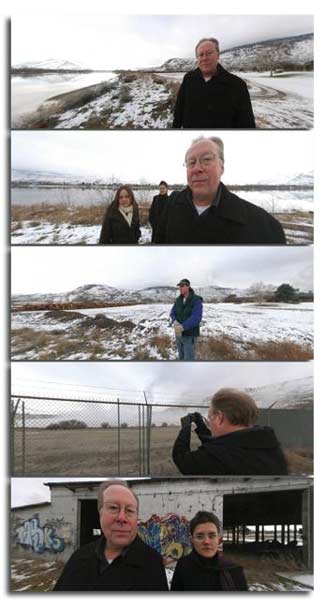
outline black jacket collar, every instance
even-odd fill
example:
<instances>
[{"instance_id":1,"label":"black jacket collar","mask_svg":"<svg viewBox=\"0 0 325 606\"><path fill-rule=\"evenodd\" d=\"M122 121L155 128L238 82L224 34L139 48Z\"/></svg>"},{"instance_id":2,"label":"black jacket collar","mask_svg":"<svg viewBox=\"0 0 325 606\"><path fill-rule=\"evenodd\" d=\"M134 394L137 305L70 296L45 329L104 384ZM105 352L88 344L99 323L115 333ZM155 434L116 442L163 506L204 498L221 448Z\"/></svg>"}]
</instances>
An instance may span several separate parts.
<instances>
[{"instance_id":1,"label":"black jacket collar","mask_svg":"<svg viewBox=\"0 0 325 606\"><path fill-rule=\"evenodd\" d=\"M233 194L226 188L221 181L214 200L208 210L216 213L221 218L244 225L247 223L247 219L244 205L240 199L240 198ZM185 191L186 193L186 197L193 205L192 192L188 186Z\"/></svg>"}]
</instances>

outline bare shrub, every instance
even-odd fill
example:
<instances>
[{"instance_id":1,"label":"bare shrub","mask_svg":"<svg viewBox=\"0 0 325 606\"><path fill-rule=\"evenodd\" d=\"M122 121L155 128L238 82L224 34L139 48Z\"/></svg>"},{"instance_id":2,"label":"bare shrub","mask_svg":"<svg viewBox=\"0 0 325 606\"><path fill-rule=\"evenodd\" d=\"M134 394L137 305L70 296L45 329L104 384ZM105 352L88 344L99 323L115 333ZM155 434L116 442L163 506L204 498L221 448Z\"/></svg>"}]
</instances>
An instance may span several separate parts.
<instances>
[{"instance_id":1,"label":"bare shrub","mask_svg":"<svg viewBox=\"0 0 325 606\"><path fill-rule=\"evenodd\" d=\"M166 359L169 359L170 355L170 349L175 346L174 345L170 336L166 335L156 335L152 337L151 336L150 343L151 346L156 348L162 357Z\"/></svg>"}]
</instances>

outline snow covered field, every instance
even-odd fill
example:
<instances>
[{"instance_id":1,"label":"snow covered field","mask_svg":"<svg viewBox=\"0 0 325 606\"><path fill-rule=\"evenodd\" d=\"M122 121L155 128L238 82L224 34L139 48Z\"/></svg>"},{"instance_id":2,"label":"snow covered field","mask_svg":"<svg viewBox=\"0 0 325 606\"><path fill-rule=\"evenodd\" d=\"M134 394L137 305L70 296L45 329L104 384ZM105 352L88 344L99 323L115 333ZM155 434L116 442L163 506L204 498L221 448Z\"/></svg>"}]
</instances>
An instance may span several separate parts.
<instances>
[{"instance_id":1,"label":"snow covered field","mask_svg":"<svg viewBox=\"0 0 325 606\"><path fill-rule=\"evenodd\" d=\"M174 332L168 322L171 305L158 303L106 308L84 309L73 312L43 312L37 311L12 313L12 358L16 360L31 359L138 359L140 351L142 359L177 359ZM313 303L257 305L253 304L207 303L204 307L200 341L203 343L212 337L234 343L242 353L248 357L255 343L272 343L290 342L298 345L311 347L313 342ZM99 325L95 318L100 314L109 320L106 326L103 322ZM164 343L164 348L160 347L161 339Z\"/></svg>"}]
</instances>

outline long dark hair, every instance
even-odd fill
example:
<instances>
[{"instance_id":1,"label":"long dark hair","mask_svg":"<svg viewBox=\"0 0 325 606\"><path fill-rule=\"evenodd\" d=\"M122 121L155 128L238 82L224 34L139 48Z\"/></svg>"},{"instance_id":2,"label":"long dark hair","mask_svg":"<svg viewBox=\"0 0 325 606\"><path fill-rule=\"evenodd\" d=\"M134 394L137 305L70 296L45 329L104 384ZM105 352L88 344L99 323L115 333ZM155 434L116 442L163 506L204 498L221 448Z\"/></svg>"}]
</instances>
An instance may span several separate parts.
<instances>
[{"instance_id":1,"label":"long dark hair","mask_svg":"<svg viewBox=\"0 0 325 606\"><path fill-rule=\"evenodd\" d=\"M130 198L132 206L134 207L134 210L138 210L138 206L133 192L131 188L129 186L125 185L120 185L115 194L114 198L111 204L110 205L110 209L114 210L119 208L119 198L122 190L126 190Z\"/></svg>"}]
</instances>

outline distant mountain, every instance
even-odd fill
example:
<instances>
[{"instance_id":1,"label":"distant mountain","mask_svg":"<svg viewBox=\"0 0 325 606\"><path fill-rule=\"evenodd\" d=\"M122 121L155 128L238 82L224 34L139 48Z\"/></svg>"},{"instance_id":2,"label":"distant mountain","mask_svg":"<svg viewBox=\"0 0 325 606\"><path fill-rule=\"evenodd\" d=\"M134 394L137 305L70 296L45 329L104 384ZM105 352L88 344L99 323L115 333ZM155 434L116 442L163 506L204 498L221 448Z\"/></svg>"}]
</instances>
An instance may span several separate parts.
<instances>
[{"instance_id":1,"label":"distant mountain","mask_svg":"<svg viewBox=\"0 0 325 606\"><path fill-rule=\"evenodd\" d=\"M24 304L73 302L78 303L93 302L112 303L139 303L173 303L178 294L178 290L176 286L164 286L150 287L138 290L124 289L119 289L107 285L99 284L88 284L64 293L40 293L25 295L14 295L12 298L12 306ZM212 285L194 289L196 293L203 297L204 302L222 302L228 295L235 294L240 297L246 293L246 289L228 288Z\"/></svg>"},{"instance_id":2,"label":"distant mountain","mask_svg":"<svg viewBox=\"0 0 325 606\"><path fill-rule=\"evenodd\" d=\"M51 184L62 183L79 183L85 181L85 177L80 175L76 175L71 173L67 173L52 171L41 171L26 169L17 169L13 168L11 172L11 181L14 186L16 182L22 183L23 181L27 185L33 184L37 186L38 183L46 182ZM91 178L87 177L87 181Z\"/></svg>"},{"instance_id":3,"label":"distant mountain","mask_svg":"<svg viewBox=\"0 0 325 606\"><path fill-rule=\"evenodd\" d=\"M293 408L306 409L311 409L313 406L313 377L311 376L299 379L281 382L247 390L257 402L258 406L262 408L287 409Z\"/></svg>"},{"instance_id":4,"label":"distant mountain","mask_svg":"<svg viewBox=\"0 0 325 606\"><path fill-rule=\"evenodd\" d=\"M79 71L89 69L80 64L66 60L61 60L50 58L43 61L36 62L27 62L12 66L13 69L24 70L24 69L33 70L49 70L62 71Z\"/></svg>"},{"instance_id":5,"label":"distant mountain","mask_svg":"<svg viewBox=\"0 0 325 606\"><path fill-rule=\"evenodd\" d=\"M269 70L272 62L273 69L278 68L286 69L311 67L313 62L313 33L299 35L280 38L276 38L258 42L243 45L224 50L221 50L220 59L221 64L227 69L234 71ZM162 64L157 70L167 72L186 72L195 69L197 66L195 59L187 58L171 58Z\"/></svg>"}]
</instances>

